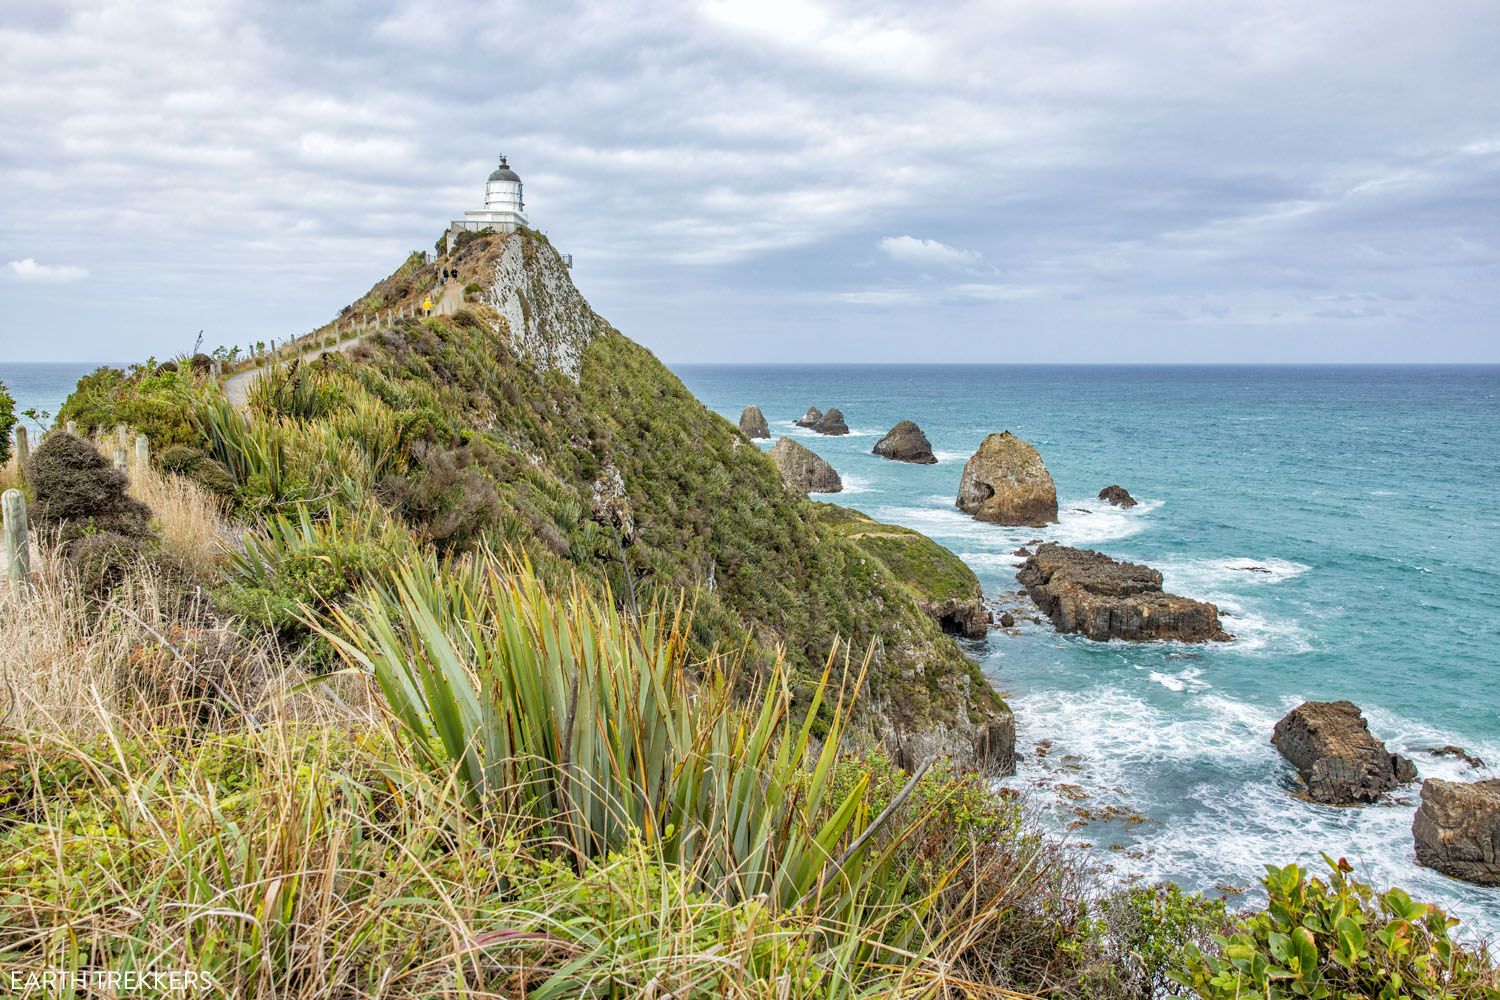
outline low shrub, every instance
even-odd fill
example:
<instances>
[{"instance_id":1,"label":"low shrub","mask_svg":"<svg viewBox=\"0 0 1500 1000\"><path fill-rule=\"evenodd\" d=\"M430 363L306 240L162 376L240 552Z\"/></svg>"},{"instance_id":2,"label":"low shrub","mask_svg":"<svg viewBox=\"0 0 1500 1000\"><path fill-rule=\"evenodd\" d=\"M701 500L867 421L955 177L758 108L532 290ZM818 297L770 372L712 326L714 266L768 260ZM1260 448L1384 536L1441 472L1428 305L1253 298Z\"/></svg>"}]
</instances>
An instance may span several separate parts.
<instances>
[{"instance_id":1,"label":"low shrub","mask_svg":"<svg viewBox=\"0 0 1500 1000\"><path fill-rule=\"evenodd\" d=\"M193 411L209 391L207 384L190 370L167 369L153 361L131 367L128 372L105 366L81 379L60 410L56 422L60 425L74 419L84 435L111 430L119 423L147 436L155 450L161 451L175 444L195 444L199 440L192 419Z\"/></svg>"},{"instance_id":2,"label":"low shrub","mask_svg":"<svg viewBox=\"0 0 1500 1000\"><path fill-rule=\"evenodd\" d=\"M127 478L102 457L92 444L72 434L54 433L47 436L33 453L29 473L29 481L33 496L33 518L40 528L56 532L59 540L65 543L87 535L104 532L132 538L145 538L151 511L127 494Z\"/></svg>"},{"instance_id":3,"label":"low shrub","mask_svg":"<svg viewBox=\"0 0 1500 1000\"><path fill-rule=\"evenodd\" d=\"M210 457L202 449L186 445L174 445L163 451L156 462L162 470L188 479L212 494L223 497L233 496L235 486L234 478L223 464Z\"/></svg>"},{"instance_id":4,"label":"low shrub","mask_svg":"<svg viewBox=\"0 0 1500 1000\"><path fill-rule=\"evenodd\" d=\"M1464 948L1450 936L1458 921L1435 905L1414 901L1400 888L1381 892L1351 878L1352 865L1324 857L1329 869L1329 879L1311 878L1301 866L1269 867L1262 883L1268 897L1268 907L1248 918L1237 933L1216 939L1222 955L1209 954L1191 943L1173 979L1206 1000L1228 1000L1250 996L1276 1000L1307 998L1352 1000L1500 1000L1500 981L1487 955Z\"/></svg>"}]
</instances>

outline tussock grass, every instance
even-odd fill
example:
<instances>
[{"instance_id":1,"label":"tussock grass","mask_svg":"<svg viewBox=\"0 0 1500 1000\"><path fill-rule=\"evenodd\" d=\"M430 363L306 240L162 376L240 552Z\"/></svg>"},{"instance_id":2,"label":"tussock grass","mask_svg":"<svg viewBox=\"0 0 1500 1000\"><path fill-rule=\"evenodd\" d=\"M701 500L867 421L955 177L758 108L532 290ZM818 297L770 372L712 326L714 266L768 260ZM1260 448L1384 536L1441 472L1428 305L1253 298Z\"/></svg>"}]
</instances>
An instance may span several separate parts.
<instances>
[{"instance_id":1,"label":"tussock grass","mask_svg":"<svg viewBox=\"0 0 1500 1000\"><path fill-rule=\"evenodd\" d=\"M184 477L160 473L155 468L139 468L132 458L129 473L129 494L151 509L154 523L163 548L199 577L208 578L224 559L226 548L236 545L242 532L224 520L221 502L199 486Z\"/></svg>"}]
</instances>

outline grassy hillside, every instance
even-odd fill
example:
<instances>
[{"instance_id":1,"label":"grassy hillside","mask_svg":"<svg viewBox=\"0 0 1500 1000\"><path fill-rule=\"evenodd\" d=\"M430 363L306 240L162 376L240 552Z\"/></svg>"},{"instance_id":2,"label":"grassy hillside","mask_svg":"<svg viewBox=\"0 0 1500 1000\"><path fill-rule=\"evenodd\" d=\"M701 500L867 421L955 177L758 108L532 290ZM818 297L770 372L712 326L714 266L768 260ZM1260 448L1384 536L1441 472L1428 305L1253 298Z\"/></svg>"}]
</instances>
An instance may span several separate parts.
<instances>
[{"instance_id":1,"label":"grassy hillside","mask_svg":"<svg viewBox=\"0 0 1500 1000\"><path fill-rule=\"evenodd\" d=\"M285 361L252 389L248 424L184 388L187 373L92 376L62 413L105 428L118 419L146 428L160 446L191 443L231 473L234 503L257 518L324 508L344 517L348 568L335 592L400 547L391 537L404 532L447 555L486 546L518 548L552 579L577 572L606 586L627 606L686 594L695 607L693 641L697 650L747 648L752 673L764 669L778 648L786 653L795 705L804 707L823 663L842 644L855 659L874 648L863 719L906 758L950 751L966 758L987 733L991 766L1009 765L1010 713L906 584L818 516L817 506L784 487L772 463L728 422L701 405L651 353L608 326L578 294L555 252L542 238L522 233L474 239L445 261L471 289L469 308L457 315L382 324L348 355L329 354L310 366ZM297 599L339 597L326 587L315 595L274 569L251 569L239 590L221 589L226 607L294 633ZM346 312L360 317L407 305L431 288L438 266L413 259ZM198 459L174 453L169 459L185 467ZM181 419L162 419L175 406Z\"/></svg>"}]
</instances>

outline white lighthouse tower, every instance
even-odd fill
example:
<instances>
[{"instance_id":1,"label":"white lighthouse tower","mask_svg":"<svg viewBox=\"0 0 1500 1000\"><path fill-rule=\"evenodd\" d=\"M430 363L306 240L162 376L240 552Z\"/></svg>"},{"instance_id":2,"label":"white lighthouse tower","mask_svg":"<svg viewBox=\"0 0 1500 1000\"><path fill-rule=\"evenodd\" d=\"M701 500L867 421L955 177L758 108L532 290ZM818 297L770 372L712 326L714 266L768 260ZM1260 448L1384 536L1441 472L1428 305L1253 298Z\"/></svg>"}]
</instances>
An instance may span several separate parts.
<instances>
[{"instance_id":1,"label":"white lighthouse tower","mask_svg":"<svg viewBox=\"0 0 1500 1000\"><path fill-rule=\"evenodd\" d=\"M505 155L500 155L498 167L487 178L483 209L465 211L463 219L452 221L449 232L449 243L459 231L479 232L487 229L500 233L510 233L529 224L523 213L524 205L521 178L509 167Z\"/></svg>"}]
</instances>

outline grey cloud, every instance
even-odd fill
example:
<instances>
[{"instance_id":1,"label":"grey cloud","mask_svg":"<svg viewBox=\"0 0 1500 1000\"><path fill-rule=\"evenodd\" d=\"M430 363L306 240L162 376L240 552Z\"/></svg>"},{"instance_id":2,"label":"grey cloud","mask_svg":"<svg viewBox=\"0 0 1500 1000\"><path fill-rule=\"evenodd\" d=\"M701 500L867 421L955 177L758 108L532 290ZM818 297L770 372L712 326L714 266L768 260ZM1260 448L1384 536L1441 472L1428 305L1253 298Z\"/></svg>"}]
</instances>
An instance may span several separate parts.
<instances>
[{"instance_id":1,"label":"grey cloud","mask_svg":"<svg viewBox=\"0 0 1500 1000\"><path fill-rule=\"evenodd\" d=\"M1147 360L1184 357L1183 326L1228 331L1189 345L1198 360L1263 360L1269 342L1289 360L1500 359L1492 318L1500 305L1500 112L1490 97L1500 84L1500 10L1476 0L1429 8L1394 2L1121 5L1111 0L910 6L891 3L414 3L74 0L1 14L0 260L62 262L91 272L70 310L47 308L10 281L0 282L7 331L51 330L44 357L166 353L201 326L228 343L293 333L324 320L478 200L494 153L504 150L525 177L531 219L578 259L576 279L605 315L670 360L901 360L878 352L922 313L923 358ZM996 338L995 329L1069 331L1015 345ZM1256 323L1299 331L1298 338L1257 338ZM903 236L921 245L891 255L880 241Z\"/></svg>"}]
</instances>

